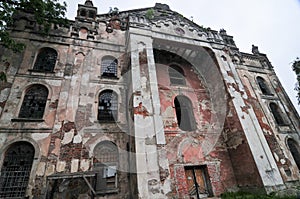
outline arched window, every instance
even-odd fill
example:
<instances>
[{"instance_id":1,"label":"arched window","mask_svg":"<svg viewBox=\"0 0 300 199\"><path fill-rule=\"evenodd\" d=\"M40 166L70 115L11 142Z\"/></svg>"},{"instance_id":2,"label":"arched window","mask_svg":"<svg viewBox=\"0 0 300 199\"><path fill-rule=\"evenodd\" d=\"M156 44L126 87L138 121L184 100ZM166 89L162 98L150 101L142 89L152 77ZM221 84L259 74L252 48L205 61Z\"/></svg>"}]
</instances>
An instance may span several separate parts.
<instances>
[{"instance_id":1,"label":"arched window","mask_svg":"<svg viewBox=\"0 0 300 199\"><path fill-rule=\"evenodd\" d=\"M57 57L57 51L51 48L46 47L41 49L40 50L38 54L34 65L33 70L37 71L48 72L53 72L56 63Z\"/></svg>"},{"instance_id":2,"label":"arched window","mask_svg":"<svg viewBox=\"0 0 300 199\"><path fill-rule=\"evenodd\" d=\"M115 121L117 120L118 104L118 98L116 93L111 90L104 90L106 91L102 91L99 96L98 109L98 120L101 121Z\"/></svg>"},{"instance_id":3,"label":"arched window","mask_svg":"<svg viewBox=\"0 0 300 199\"><path fill-rule=\"evenodd\" d=\"M34 152L35 154L34 148L30 143L24 142L16 142L9 147L5 153L0 176L0 198L25 198L26 190L27 188L34 157Z\"/></svg>"},{"instance_id":4,"label":"arched window","mask_svg":"<svg viewBox=\"0 0 300 199\"><path fill-rule=\"evenodd\" d=\"M271 105L269 105L272 113L277 124L280 125L285 125L285 123L280 110L278 106L274 103L273 102L269 104Z\"/></svg>"},{"instance_id":5,"label":"arched window","mask_svg":"<svg viewBox=\"0 0 300 199\"><path fill-rule=\"evenodd\" d=\"M116 78L117 76L118 60L115 58L111 56L106 56L102 58L101 65L101 76L104 77Z\"/></svg>"},{"instance_id":6,"label":"arched window","mask_svg":"<svg viewBox=\"0 0 300 199\"><path fill-rule=\"evenodd\" d=\"M176 96L174 100L175 109L176 113L177 121L179 128L185 131L190 131L195 129L196 127L195 120L193 112L193 110L191 102L187 97L183 96Z\"/></svg>"},{"instance_id":7,"label":"arched window","mask_svg":"<svg viewBox=\"0 0 300 199\"><path fill-rule=\"evenodd\" d=\"M170 83L173 85L185 85L185 78L184 73L182 69L182 68L179 67L175 65L171 65L169 68L169 73Z\"/></svg>"},{"instance_id":8,"label":"arched window","mask_svg":"<svg viewBox=\"0 0 300 199\"><path fill-rule=\"evenodd\" d=\"M300 170L300 153L299 146L296 141L290 138L287 141L288 146L292 155L299 170Z\"/></svg>"},{"instance_id":9,"label":"arched window","mask_svg":"<svg viewBox=\"0 0 300 199\"><path fill-rule=\"evenodd\" d=\"M27 90L23 100L19 114L19 118L26 118L39 119L43 118L43 116L48 96L48 90L45 86L41 85L33 85Z\"/></svg>"},{"instance_id":10,"label":"arched window","mask_svg":"<svg viewBox=\"0 0 300 199\"><path fill-rule=\"evenodd\" d=\"M263 94L267 95L271 95L270 89L268 87L265 81L262 77L257 77L257 82Z\"/></svg>"},{"instance_id":11,"label":"arched window","mask_svg":"<svg viewBox=\"0 0 300 199\"><path fill-rule=\"evenodd\" d=\"M97 173L96 176L96 180L95 189L97 193L101 193L112 192L117 191L117 172L119 157L118 149L116 145L113 143L109 141L103 141L96 145L96 146L94 150L94 169Z\"/></svg>"}]
</instances>

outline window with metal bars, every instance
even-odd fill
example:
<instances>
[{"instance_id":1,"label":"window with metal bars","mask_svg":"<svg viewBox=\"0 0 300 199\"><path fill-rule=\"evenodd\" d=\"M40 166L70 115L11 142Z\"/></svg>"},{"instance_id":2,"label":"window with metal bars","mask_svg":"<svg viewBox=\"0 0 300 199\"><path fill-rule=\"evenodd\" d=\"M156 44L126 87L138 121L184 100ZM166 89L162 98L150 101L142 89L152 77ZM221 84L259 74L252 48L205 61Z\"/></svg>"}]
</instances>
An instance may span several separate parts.
<instances>
[{"instance_id":1,"label":"window with metal bars","mask_svg":"<svg viewBox=\"0 0 300 199\"><path fill-rule=\"evenodd\" d=\"M117 170L119 158L118 149L116 145L112 142L108 141L103 141L96 145L96 146L94 150L94 169L96 172L96 176L95 191L99 194L112 193L117 191Z\"/></svg>"},{"instance_id":2,"label":"window with metal bars","mask_svg":"<svg viewBox=\"0 0 300 199\"><path fill-rule=\"evenodd\" d=\"M276 106L278 105L272 102L271 104L270 102L270 106L269 104L272 113L277 124L280 125L285 125L284 118L283 120L282 114L278 106Z\"/></svg>"},{"instance_id":3,"label":"window with metal bars","mask_svg":"<svg viewBox=\"0 0 300 199\"><path fill-rule=\"evenodd\" d=\"M190 100L186 97L181 95L175 97L174 102L177 120L178 127L183 130L186 131L190 131L195 129L196 127L192 104Z\"/></svg>"},{"instance_id":4,"label":"window with metal bars","mask_svg":"<svg viewBox=\"0 0 300 199\"><path fill-rule=\"evenodd\" d=\"M117 121L118 102L118 98L116 93L111 90L104 90L106 91L102 91L99 96L98 109L98 120L101 121Z\"/></svg>"},{"instance_id":5,"label":"window with metal bars","mask_svg":"<svg viewBox=\"0 0 300 199\"><path fill-rule=\"evenodd\" d=\"M257 82L261 90L264 95L272 95L269 88L266 83L264 79L261 77L257 77Z\"/></svg>"},{"instance_id":6,"label":"window with metal bars","mask_svg":"<svg viewBox=\"0 0 300 199\"><path fill-rule=\"evenodd\" d=\"M115 58L111 56L106 56L102 58L101 63L101 77L103 77L116 78L117 76L118 60Z\"/></svg>"},{"instance_id":7,"label":"window with metal bars","mask_svg":"<svg viewBox=\"0 0 300 199\"><path fill-rule=\"evenodd\" d=\"M30 143L24 142L17 142L12 144L5 153L3 163L1 170L0 179L0 198L24 198L25 196L29 180L34 157L34 152L35 154L34 148Z\"/></svg>"},{"instance_id":8,"label":"window with metal bars","mask_svg":"<svg viewBox=\"0 0 300 199\"><path fill-rule=\"evenodd\" d=\"M181 68L176 65L171 65L169 68L169 73L170 83L173 85L184 85L186 84L185 79L184 73L182 69L183 68Z\"/></svg>"},{"instance_id":9,"label":"window with metal bars","mask_svg":"<svg viewBox=\"0 0 300 199\"><path fill-rule=\"evenodd\" d=\"M39 119L43 118L43 116L48 96L48 90L45 86L41 85L33 85L27 90L23 100L19 114L19 118L24 118Z\"/></svg>"},{"instance_id":10,"label":"window with metal bars","mask_svg":"<svg viewBox=\"0 0 300 199\"><path fill-rule=\"evenodd\" d=\"M49 72L53 72L56 63L57 57L57 51L51 48L46 47L41 49L40 50L37 56L33 69L34 71Z\"/></svg>"}]
</instances>

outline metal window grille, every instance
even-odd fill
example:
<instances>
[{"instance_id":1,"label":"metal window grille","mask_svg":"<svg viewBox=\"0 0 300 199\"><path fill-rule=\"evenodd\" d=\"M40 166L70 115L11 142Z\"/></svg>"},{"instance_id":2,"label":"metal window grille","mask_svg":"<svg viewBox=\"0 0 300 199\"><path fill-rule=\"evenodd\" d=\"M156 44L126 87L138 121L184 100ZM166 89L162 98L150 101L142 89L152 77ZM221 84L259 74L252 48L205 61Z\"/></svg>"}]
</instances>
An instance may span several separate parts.
<instances>
[{"instance_id":1,"label":"metal window grille","mask_svg":"<svg viewBox=\"0 0 300 199\"><path fill-rule=\"evenodd\" d=\"M21 108L19 114L19 118L30 118L39 119L43 117L44 112L47 99L48 95L48 90L45 86L39 85L35 85L30 88L29 88L24 97Z\"/></svg>"},{"instance_id":2,"label":"metal window grille","mask_svg":"<svg viewBox=\"0 0 300 199\"><path fill-rule=\"evenodd\" d=\"M57 54L56 50L55 50L51 48L42 48L38 55L35 63L33 69L37 71L52 72L53 72L56 62L57 58Z\"/></svg>"},{"instance_id":3,"label":"metal window grille","mask_svg":"<svg viewBox=\"0 0 300 199\"><path fill-rule=\"evenodd\" d=\"M34 149L32 145L28 143L24 142L19 142L10 147L7 151L4 158L3 165L1 169L0 186L0 198L24 198L28 184L29 179L32 165L34 156Z\"/></svg>"},{"instance_id":4,"label":"metal window grille","mask_svg":"<svg viewBox=\"0 0 300 199\"><path fill-rule=\"evenodd\" d=\"M113 91L109 90L108 90L100 93L99 97L98 112L98 120L103 121L116 121L117 119L117 113L118 107L117 96Z\"/></svg>"},{"instance_id":5,"label":"metal window grille","mask_svg":"<svg viewBox=\"0 0 300 199\"><path fill-rule=\"evenodd\" d=\"M117 59L116 59L112 57L105 57L107 58L103 58L101 64L101 76L104 77L117 77L117 73L118 63Z\"/></svg>"},{"instance_id":6,"label":"metal window grille","mask_svg":"<svg viewBox=\"0 0 300 199\"><path fill-rule=\"evenodd\" d=\"M103 141L96 146L94 150L95 161L94 166L94 170L98 171L96 177L96 181L95 188L97 193L103 193L112 192L116 191L117 187L117 168L119 156L117 146L113 143L109 141Z\"/></svg>"}]
</instances>

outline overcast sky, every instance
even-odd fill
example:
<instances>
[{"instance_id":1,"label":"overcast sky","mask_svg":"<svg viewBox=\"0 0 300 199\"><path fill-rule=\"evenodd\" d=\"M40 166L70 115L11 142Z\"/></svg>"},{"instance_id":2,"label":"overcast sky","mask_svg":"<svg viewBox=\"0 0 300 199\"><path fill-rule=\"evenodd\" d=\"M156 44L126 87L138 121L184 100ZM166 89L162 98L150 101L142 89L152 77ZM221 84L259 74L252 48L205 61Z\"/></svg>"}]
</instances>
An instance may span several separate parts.
<instances>
[{"instance_id":1,"label":"overcast sky","mask_svg":"<svg viewBox=\"0 0 300 199\"><path fill-rule=\"evenodd\" d=\"M171 10L178 12L187 18L193 19L194 22L205 27L209 27L215 30L225 29L229 35L233 36L237 46L242 52L251 53L251 48L252 44L257 45L260 52L266 54L274 67L275 71L287 93L300 114L300 107L297 103L295 87L296 81L296 76L292 70L291 63L296 57L300 57L300 0L228 0L224 1L218 0L159 0L155 1L149 0L93 0L94 6L98 8L98 14L107 13L110 7L117 7L121 11L149 7L153 7L156 2L168 4ZM84 4L86 0L65 0L68 6L67 17L73 21L76 14L78 4Z\"/></svg>"}]
</instances>

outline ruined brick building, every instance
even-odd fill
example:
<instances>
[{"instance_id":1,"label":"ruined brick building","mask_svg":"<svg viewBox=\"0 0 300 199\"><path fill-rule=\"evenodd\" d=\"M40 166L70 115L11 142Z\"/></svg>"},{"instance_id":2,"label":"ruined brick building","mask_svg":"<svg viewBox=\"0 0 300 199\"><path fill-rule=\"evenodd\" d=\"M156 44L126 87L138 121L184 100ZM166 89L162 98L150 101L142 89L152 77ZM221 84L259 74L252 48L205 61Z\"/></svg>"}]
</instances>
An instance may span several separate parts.
<instances>
[{"instance_id":1,"label":"ruined brick building","mask_svg":"<svg viewBox=\"0 0 300 199\"><path fill-rule=\"evenodd\" d=\"M86 0L85 5L78 5L77 17L67 27L53 26L48 36L42 35L31 13L21 12L15 15L15 23L11 30L12 37L27 45L23 53L14 53L2 47L0 51L0 65L2 81L0 85L0 198L104 198L108 199L161 198L201 198L219 195L224 192L241 190L270 192L293 188L299 184L300 157L299 116L280 83L268 58L254 46L251 54L240 52L233 39L225 30L215 31L198 25L163 4L157 4L153 7L119 12L117 8L106 14L98 14L91 0Z\"/></svg>"}]
</instances>

